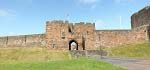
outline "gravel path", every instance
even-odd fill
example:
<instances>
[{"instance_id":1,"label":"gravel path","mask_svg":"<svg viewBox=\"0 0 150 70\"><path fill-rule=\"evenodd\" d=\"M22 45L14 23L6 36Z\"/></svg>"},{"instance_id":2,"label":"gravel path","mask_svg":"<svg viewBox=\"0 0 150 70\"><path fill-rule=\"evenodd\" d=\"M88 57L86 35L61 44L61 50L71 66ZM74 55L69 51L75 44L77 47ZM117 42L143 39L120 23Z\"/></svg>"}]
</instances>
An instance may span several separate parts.
<instances>
[{"instance_id":1,"label":"gravel path","mask_svg":"<svg viewBox=\"0 0 150 70\"><path fill-rule=\"evenodd\" d=\"M129 70L150 70L150 59L138 59L124 58L113 58L107 57L103 57L101 60L111 63L115 65L120 66Z\"/></svg>"}]
</instances>

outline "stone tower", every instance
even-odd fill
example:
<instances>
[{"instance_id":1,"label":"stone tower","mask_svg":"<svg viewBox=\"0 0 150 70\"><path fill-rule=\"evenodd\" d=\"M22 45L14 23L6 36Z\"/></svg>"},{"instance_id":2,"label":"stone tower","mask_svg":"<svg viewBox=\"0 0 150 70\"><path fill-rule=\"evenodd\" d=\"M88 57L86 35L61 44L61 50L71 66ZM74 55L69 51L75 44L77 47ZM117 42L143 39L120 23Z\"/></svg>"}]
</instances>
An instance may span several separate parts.
<instances>
[{"instance_id":1,"label":"stone tower","mask_svg":"<svg viewBox=\"0 0 150 70\"><path fill-rule=\"evenodd\" d=\"M132 30L135 29L139 29L143 28L144 32L146 33L147 39L148 40L150 40L150 6L148 6L144 8L131 16L131 24Z\"/></svg>"},{"instance_id":2,"label":"stone tower","mask_svg":"<svg viewBox=\"0 0 150 70\"><path fill-rule=\"evenodd\" d=\"M94 44L95 41L94 40L95 24L87 23L85 24L84 22L76 23L77 24L70 23L67 21L60 21L54 20L56 21L47 21L46 26L46 42L48 43L45 45L51 49L58 49L73 50L91 50L95 49ZM76 47L72 48L72 45L71 45L73 42L76 43Z\"/></svg>"},{"instance_id":3,"label":"stone tower","mask_svg":"<svg viewBox=\"0 0 150 70\"><path fill-rule=\"evenodd\" d=\"M148 6L144 8L131 16L131 25L132 29L145 25L148 26L150 25L150 6Z\"/></svg>"}]
</instances>

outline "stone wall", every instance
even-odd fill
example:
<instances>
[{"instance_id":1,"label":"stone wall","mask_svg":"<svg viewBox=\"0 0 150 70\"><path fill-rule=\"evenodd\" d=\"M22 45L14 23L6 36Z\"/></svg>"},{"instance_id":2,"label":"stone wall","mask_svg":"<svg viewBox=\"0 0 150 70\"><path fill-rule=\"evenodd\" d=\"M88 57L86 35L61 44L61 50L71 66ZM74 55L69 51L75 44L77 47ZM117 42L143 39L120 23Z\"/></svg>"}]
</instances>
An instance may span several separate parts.
<instances>
[{"instance_id":1,"label":"stone wall","mask_svg":"<svg viewBox=\"0 0 150 70\"><path fill-rule=\"evenodd\" d=\"M53 20L55 21L48 21L46 27L46 40L47 44L46 46L52 49L65 49L69 50L67 49L71 50L70 47L70 42L74 41L76 42L78 46L77 46L76 50L94 49L95 49L93 45L94 45L94 41L95 25L90 23L86 23L82 22L74 24L72 23L70 23L66 21Z\"/></svg>"},{"instance_id":2,"label":"stone wall","mask_svg":"<svg viewBox=\"0 0 150 70\"><path fill-rule=\"evenodd\" d=\"M45 35L43 34L35 34L31 35L27 35L13 36L0 37L0 47L31 47L38 46L36 47L40 46L38 47L43 46L45 46Z\"/></svg>"},{"instance_id":3,"label":"stone wall","mask_svg":"<svg viewBox=\"0 0 150 70\"><path fill-rule=\"evenodd\" d=\"M68 25L66 21L66 25L63 21L53 21L51 22L47 22L46 27L46 42L47 42L46 46L52 49L62 49L67 48L68 50L68 38L67 40L66 36L68 33L67 34L68 30Z\"/></svg>"},{"instance_id":4,"label":"stone wall","mask_svg":"<svg viewBox=\"0 0 150 70\"><path fill-rule=\"evenodd\" d=\"M149 40L149 29L148 31L149 26L142 26L135 29L131 30L96 30L95 37L95 42L96 40L95 45L95 46L100 48L100 46L105 47L111 47L125 44L136 43L145 41Z\"/></svg>"},{"instance_id":5,"label":"stone wall","mask_svg":"<svg viewBox=\"0 0 150 70\"><path fill-rule=\"evenodd\" d=\"M150 25L150 6L148 6L144 8L143 9L136 13L131 16L131 26L133 30L135 28L138 27L145 25Z\"/></svg>"},{"instance_id":6,"label":"stone wall","mask_svg":"<svg viewBox=\"0 0 150 70\"><path fill-rule=\"evenodd\" d=\"M92 57L100 59L102 56L107 56L107 52L102 50L101 51L99 50L71 50L70 53L72 56L73 57L77 58L84 57Z\"/></svg>"},{"instance_id":7,"label":"stone wall","mask_svg":"<svg viewBox=\"0 0 150 70\"><path fill-rule=\"evenodd\" d=\"M94 38L95 28L95 24L81 22L76 24L74 26L75 33L76 31L75 38L77 38L79 42L80 47L81 45L82 47L80 49L84 48L84 50L92 49L90 50L98 49L93 46L95 41Z\"/></svg>"}]
</instances>

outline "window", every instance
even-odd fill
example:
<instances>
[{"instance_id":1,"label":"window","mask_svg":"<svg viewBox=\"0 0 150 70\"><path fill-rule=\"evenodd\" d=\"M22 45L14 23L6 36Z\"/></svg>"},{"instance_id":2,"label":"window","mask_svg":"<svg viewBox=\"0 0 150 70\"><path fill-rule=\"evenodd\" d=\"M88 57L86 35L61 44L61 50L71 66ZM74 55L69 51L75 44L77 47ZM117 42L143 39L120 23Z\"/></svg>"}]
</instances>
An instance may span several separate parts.
<instances>
[{"instance_id":1,"label":"window","mask_svg":"<svg viewBox=\"0 0 150 70\"><path fill-rule=\"evenodd\" d=\"M72 34L74 34L73 28L74 30L73 26L69 26L68 28L68 32Z\"/></svg>"},{"instance_id":2,"label":"window","mask_svg":"<svg viewBox=\"0 0 150 70\"><path fill-rule=\"evenodd\" d=\"M62 39L65 39L65 32L62 32L61 35Z\"/></svg>"},{"instance_id":3,"label":"window","mask_svg":"<svg viewBox=\"0 0 150 70\"><path fill-rule=\"evenodd\" d=\"M51 40L51 47L54 48L56 47L56 44L54 40Z\"/></svg>"},{"instance_id":4,"label":"window","mask_svg":"<svg viewBox=\"0 0 150 70\"><path fill-rule=\"evenodd\" d=\"M64 28L61 32L61 38L64 39L65 39L65 32Z\"/></svg>"},{"instance_id":5,"label":"window","mask_svg":"<svg viewBox=\"0 0 150 70\"><path fill-rule=\"evenodd\" d=\"M72 33L71 28L69 26L68 32Z\"/></svg>"}]
</instances>

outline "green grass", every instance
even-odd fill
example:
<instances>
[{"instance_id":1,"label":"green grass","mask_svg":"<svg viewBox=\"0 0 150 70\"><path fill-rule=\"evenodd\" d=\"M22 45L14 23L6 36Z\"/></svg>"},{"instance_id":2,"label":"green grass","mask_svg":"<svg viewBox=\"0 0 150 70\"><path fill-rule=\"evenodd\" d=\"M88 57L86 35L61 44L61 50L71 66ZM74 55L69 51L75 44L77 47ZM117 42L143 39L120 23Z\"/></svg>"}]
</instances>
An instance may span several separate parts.
<instances>
[{"instance_id":1,"label":"green grass","mask_svg":"<svg viewBox=\"0 0 150 70\"><path fill-rule=\"evenodd\" d=\"M61 61L63 60L59 61L29 61L31 62L27 61L20 61L5 63L0 63L0 70L126 70L118 67L116 67L111 64L105 63L106 62L97 61L93 59L89 59L83 58L80 59L65 60Z\"/></svg>"},{"instance_id":2,"label":"green grass","mask_svg":"<svg viewBox=\"0 0 150 70\"><path fill-rule=\"evenodd\" d=\"M69 55L68 51L63 51L57 50L57 51L46 49L48 48L0 48L0 70L125 70L121 68L105 62L99 61L93 59L83 58L77 59L71 58L70 53Z\"/></svg>"},{"instance_id":3,"label":"green grass","mask_svg":"<svg viewBox=\"0 0 150 70\"><path fill-rule=\"evenodd\" d=\"M142 42L144 43L134 44L122 45L120 46L107 49L109 53L109 56L113 56L126 57L132 57L136 58L134 57L141 58L150 58L150 42Z\"/></svg>"},{"instance_id":4,"label":"green grass","mask_svg":"<svg viewBox=\"0 0 150 70\"><path fill-rule=\"evenodd\" d=\"M68 52L68 51L55 50L54 52L54 50L50 50L47 48L26 48L20 47L22 48L0 48L0 61L10 61L8 60L13 61L21 61L19 60L23 61L28 60L28 61L32 60L30 61L37 60L35 61L39 60L37 61L44 60L54 61L57 60L66 60L71 59L71 57L69 53Z\"/></svg>"}]
</instances>

